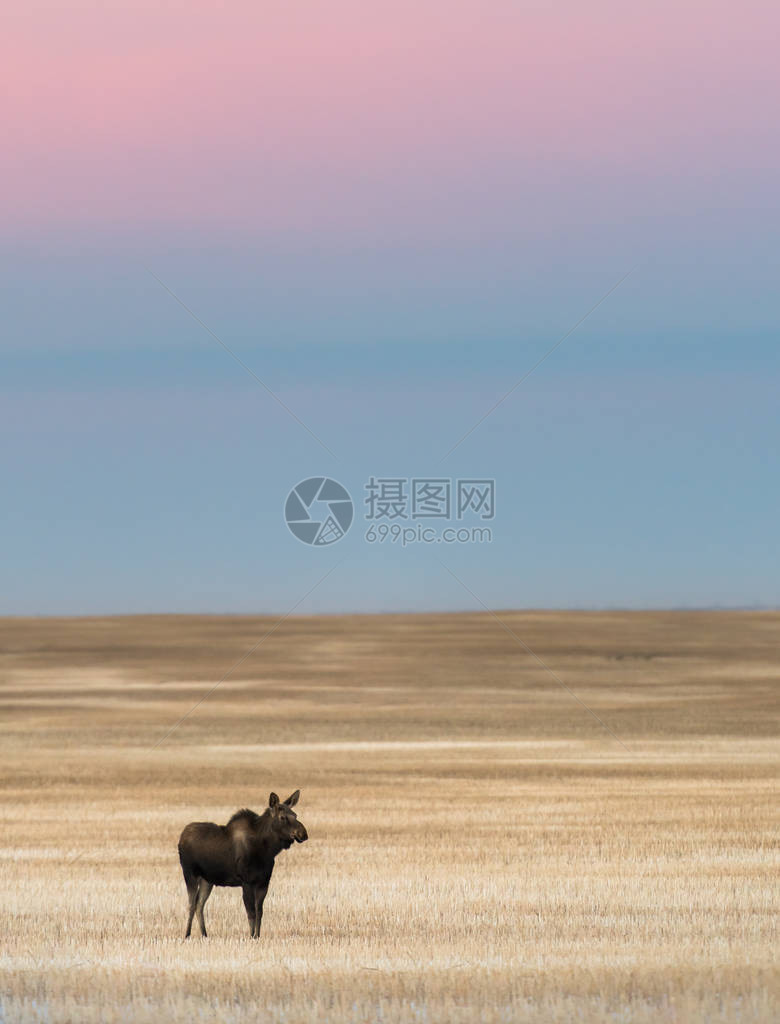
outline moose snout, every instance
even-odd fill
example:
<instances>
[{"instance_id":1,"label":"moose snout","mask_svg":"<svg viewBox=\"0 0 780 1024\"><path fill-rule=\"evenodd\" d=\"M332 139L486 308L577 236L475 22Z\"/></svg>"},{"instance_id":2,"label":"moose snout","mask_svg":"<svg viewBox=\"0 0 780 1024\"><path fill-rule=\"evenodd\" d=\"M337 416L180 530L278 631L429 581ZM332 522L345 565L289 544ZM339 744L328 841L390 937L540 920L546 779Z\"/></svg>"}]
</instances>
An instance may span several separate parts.
<instances>
[{"instance_id":1,"label":"moose snout","mask_svg":"<svg viewBox=\"0 0 780 1024\"><path fill-rule=\"evenodd\" d=\"M308 838L308 834L306 829L303 825L299 825L294 836L295 840L299 843L305 842Z\"/></svg>"}]
</instances>

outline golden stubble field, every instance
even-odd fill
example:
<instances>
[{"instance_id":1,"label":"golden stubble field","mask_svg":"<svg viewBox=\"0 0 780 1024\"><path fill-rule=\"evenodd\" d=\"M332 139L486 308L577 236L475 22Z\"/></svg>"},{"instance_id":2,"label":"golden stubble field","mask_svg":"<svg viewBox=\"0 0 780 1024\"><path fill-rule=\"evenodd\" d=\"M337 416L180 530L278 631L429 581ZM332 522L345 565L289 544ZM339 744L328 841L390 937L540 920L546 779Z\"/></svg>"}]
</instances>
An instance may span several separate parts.
<instances>
[{"instance_id":1,"label":"golden stubble field","mask_svg":"<svg viewBox=\"0 0 780 1024\"><path fill-rule=\"evenodd\" d=\"M501 617L619 737L625 749L488 614L298 618L285 621L172 733L167 732L275 623L269 618L162 617L78 620L0 620L2 847L0 851L0 1021L422 1022L593 1021L630 1022L773 1021L778 867L777 798L780 613L559 613L505 612ZM205 911L211 937L183 942L186 900L176 852L178 833L190 819L225 821L240 805L262 810L272 789L284 797L298 786L310 842L279 856L259 942L250 941L239 889L216 889Z\"/></svg>"}]
</instances>

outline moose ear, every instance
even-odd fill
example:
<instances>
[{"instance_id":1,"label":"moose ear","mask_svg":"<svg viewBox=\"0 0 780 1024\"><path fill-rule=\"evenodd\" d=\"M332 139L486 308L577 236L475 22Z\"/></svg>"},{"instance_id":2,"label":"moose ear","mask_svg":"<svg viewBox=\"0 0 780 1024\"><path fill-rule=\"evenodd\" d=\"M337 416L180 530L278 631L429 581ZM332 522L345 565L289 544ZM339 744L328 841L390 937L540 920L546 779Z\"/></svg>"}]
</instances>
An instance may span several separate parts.
<instances>
[{"instance_id":1,"label":"moose ear","mask_svg":"<svg viewBox=\"0 0 780 1024\"><path fill-rule=\"evenodd\" d=\"M271 792L269 799L269 807L273 810L278 806L279 802L279 797L275 792Z\"/></svg>"},{"instance_id":2,"label":"moose ear","mask_svg":"<svg viewBox=\"0 0 780 1024\"><path fill-rule=\"evenodd\" d=\"M292 807L297 803L300 796L300 790L296 790L292 795L287 798L284 802L287 806Z\"/></svg>"}]
</instances>

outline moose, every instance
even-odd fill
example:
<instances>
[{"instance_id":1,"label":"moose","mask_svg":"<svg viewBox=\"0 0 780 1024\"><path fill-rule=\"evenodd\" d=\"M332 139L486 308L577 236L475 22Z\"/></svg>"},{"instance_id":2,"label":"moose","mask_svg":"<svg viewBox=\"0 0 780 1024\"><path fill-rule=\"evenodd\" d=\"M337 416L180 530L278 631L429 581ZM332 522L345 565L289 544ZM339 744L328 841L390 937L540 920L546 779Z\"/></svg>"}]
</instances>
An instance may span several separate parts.
<instances>
[{"instance_id":1,"label":"moose","mask_svg":"<svg viewBox=\"0 0 780 1024\"><path fill-rule=\"evenodd\" d=\"M208 822L192 822L184 828L178 843L179 857L189 898L189 913L185 937L190 938L193 918L197 914L202 937L207 935L204 918L204 907L214 886L242 887L251 938L259 938L264 903L277 854L291 847L293 842L304 843L308 838L308 833L293 809L301 795L298 789L282 803L274 791L270 794L268 807L261 816L247 808L237 811L224 826Z\"/></svg>"}]
</instances>

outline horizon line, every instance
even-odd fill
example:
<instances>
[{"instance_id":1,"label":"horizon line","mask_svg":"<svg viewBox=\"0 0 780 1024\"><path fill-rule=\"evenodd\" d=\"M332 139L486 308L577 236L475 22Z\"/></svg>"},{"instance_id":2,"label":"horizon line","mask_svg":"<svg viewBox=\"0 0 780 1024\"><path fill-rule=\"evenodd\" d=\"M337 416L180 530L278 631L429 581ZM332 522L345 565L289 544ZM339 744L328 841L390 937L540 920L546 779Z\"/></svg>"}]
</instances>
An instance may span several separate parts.
<instances>
[{"instance_id":1,"label":"horizon line","mask_svg":"<svg viewBox=\"0 0 780 1024\"><path fill-rule=\"evenodd\" d=\"M531 613L538 614L582 613L587 614L615 613L632 614L673 613L756 612L780 612L780 605L770 604L738 604L732 605L714 604L710 605L673 605L625 606L614 605L594 606L542 606L500 607L487 611L483 609L434 609L418 610L389 609L381 611L361 611L349 610L305 612L285 616L289 619L311 618L407 616L485 616L493 614ZM140 612L52 613L0 613L0 621L17 620L66 620L152 618L279 618L286 613L271 611L144 611Z\"/></svg>"}]
</instances>

